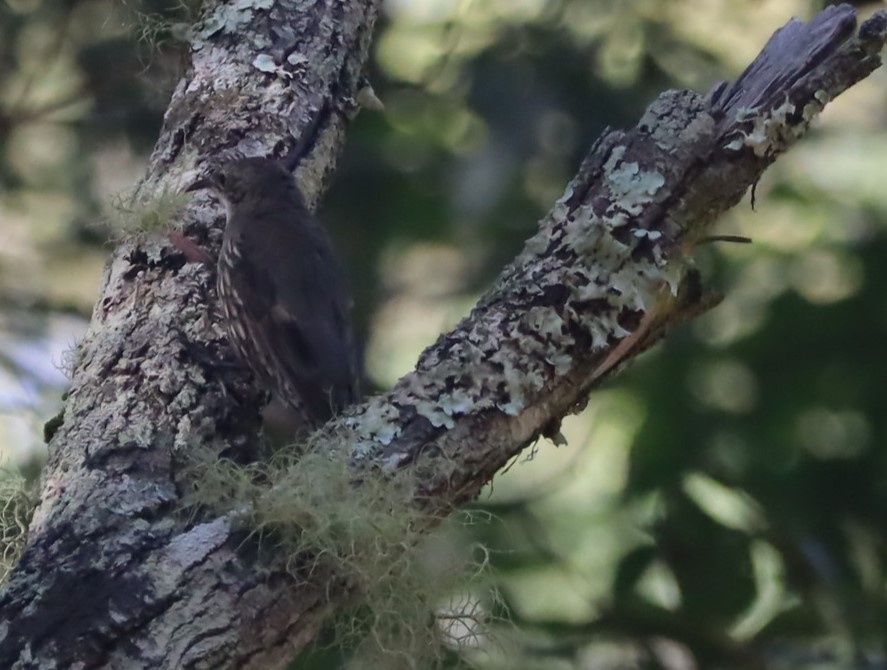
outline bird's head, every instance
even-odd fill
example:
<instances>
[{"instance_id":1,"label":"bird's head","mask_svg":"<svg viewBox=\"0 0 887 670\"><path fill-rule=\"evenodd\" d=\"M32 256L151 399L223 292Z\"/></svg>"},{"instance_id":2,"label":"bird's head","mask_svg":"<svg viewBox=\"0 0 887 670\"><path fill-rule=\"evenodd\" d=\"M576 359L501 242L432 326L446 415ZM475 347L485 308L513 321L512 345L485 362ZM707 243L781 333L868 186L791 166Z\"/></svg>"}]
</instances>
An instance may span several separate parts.
<instances>
[{"instance_id":1,"label":"bird's head","mask_svg":"<svg viewBox=\"0 0 887 670\"><path fill-rule=\"evenodd\" d=\"M264 194L286 191L294 186L293 177L280 162L272 159L255 157L232 160L211 169L200 178L189 185L185 190L189 192L205 189L213 190L229 208L236 206L251 198L260 197Z\"/></svg>"}]
</instances>

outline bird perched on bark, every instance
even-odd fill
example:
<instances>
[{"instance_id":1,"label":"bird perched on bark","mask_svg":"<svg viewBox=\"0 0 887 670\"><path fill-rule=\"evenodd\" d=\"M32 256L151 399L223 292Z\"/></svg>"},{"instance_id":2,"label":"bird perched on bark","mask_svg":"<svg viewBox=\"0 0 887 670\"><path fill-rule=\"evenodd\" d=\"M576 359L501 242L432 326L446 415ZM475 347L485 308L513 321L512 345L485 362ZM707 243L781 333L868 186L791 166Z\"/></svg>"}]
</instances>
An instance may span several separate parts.
<instances>
[{"instance_id":1,"label":"bird perched on bark","mask_svg":"<svg viewBox=\"0 0 887 670\"><path fill-rule=\"evenodd\" d=\"M217 291L223 310L228 336L240 356L261 383L276 393L284 403L297 411L309 426L319 425L357 398L357 362L350 320L350 301L346 293L342 275L327 232L307 208L291 173L280 162L265 158L245 158L226 162L189 186L188 191L209 188L215 192L227 207L227 221L217 267Z\"/></svg>"}]
</instances>

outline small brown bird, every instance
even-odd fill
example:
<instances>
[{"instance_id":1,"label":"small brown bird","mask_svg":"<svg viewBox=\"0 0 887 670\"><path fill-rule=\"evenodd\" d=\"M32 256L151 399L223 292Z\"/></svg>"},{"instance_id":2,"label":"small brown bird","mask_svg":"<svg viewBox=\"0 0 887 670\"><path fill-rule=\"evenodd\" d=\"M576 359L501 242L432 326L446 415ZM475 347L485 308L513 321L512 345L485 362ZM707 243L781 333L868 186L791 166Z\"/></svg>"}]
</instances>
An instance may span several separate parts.
<instances>
[{"instance_id":1,"label":"small brown bird","mask_svg":"<svg viewBox=\"0 0 887 670\"><path fill-rule=\"evenodd\" d=\"M282 401L300 414L309 426L318 426L347 405L357 400L357 364L349 313L350 303L328 233L306 206L292 175L279 161L263 158L244 158L225 163L188 187L188 191L211 188L227 206L227 221L217 268L217 288L230 340L259 382L277 393Z\"/></svg>"}]
</instances>

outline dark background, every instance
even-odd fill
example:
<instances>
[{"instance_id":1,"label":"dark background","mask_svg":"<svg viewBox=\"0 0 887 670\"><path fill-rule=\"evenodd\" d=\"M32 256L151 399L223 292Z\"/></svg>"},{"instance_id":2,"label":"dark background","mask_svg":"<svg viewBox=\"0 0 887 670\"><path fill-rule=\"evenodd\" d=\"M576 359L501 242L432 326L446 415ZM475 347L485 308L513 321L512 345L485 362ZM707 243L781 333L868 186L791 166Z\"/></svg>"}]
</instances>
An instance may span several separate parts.
<instances>
[{"instance_id":1,"label":"dark background","mask_svg":"<svg viewBox=\"0 0 887 670\"><path fill-rule=\"evenodd\" d=\"M831 105L802 144L775 165L758 187L756 211L745 201L718 226L718 231L751 236L754 245L710 245L696 255L707 284L728 297L715 311L680 330L592 398L588 411L565 422L566 448L542 442L493 483L476 507L493 512L492 521L472 528L490 546L501 607L519 629L518 658L506 667L555 668L884 667L887 542L887 404L885 400L887 313L887 168L887 78L880 72ZM674 86L703 90L742 71L775 29L794 15L808 18L825 3L810 1L390 0L378 29L370 75L385 113L364 112L354 125L334 183L320 207L348 267L371 382L382 389L410 368L420 350L468 310L559 195L593 140L607 126L630 127L657 93ZM169 1L0 0L0 455L8 467L35 474L45 453L39 429L60 408L65 366L89 318L109 244L106 222L142 173L173 84L187 62L180 40L194 7Z\"/></svg>"}]
</instances>

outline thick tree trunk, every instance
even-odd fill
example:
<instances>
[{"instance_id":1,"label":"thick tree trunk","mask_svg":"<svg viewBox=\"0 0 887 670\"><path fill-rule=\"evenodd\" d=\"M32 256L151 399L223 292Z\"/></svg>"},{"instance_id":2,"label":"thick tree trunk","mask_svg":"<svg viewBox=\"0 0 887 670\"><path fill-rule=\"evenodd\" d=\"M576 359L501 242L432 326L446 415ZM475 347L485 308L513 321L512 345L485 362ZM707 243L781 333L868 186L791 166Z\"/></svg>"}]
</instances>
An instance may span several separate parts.
<instances>
[{"instance_id":1,"label":"thick tree trunk","mask_svg":"<svg viewBox=\"0 0 887 670\"><path fill-rule=\"evenodd\" d=\"M887 20L881 12L857 29L852 7L832 7L810 24L793 22L778 32L752 66L733 84L720 86L706 98L685 91L663 93L632 131L608 133L597 142L537 233L468 318L423 353L416 368L389 391L333 422L324 433L330 449L348 449L355 463L385 472L410 468L417 475L415 496L443 508L470 498L509 459L583 401L596 381L662 335L669 325L705 308L686 269L685 256L720 214L735 204L772 161L801 135L825 103L879 66ZM343 600L338 589L300 584L242 551L228 516L196 522L181 513L178 468L188 450L200 448L248 457L258 429L260 397L238 370L212 366L226 348L219 330L209 267L192 263L160 235L125 242L114 252L88 334L82 345L62 425L54 435L26 551L0 594L0 667L19 668L279 668L313 639L327 616ZM364 0L255 0L251 3L208 4L193 33L192 70L177 86L140 195L180 189L202 161L232 150L248 155L285 155L306 131L309 153L297 176L309 201L316 201L341 145L345 123L354 114L377 3ZM201 198L183 214L184 232L214 253L223 223L222 213Z\"/></svg>"}]
</instances>

